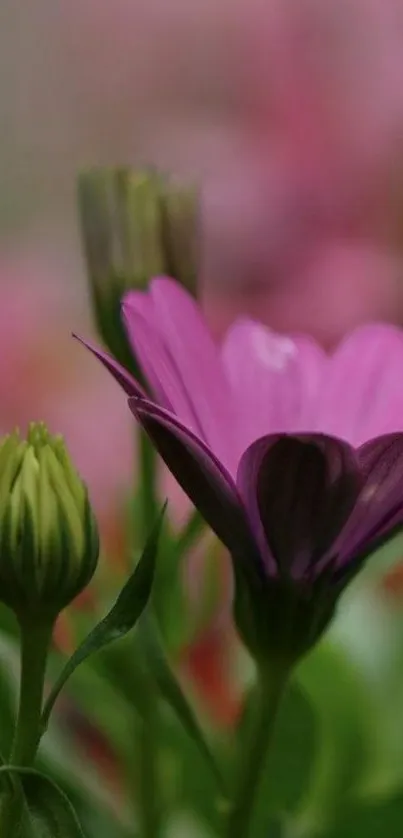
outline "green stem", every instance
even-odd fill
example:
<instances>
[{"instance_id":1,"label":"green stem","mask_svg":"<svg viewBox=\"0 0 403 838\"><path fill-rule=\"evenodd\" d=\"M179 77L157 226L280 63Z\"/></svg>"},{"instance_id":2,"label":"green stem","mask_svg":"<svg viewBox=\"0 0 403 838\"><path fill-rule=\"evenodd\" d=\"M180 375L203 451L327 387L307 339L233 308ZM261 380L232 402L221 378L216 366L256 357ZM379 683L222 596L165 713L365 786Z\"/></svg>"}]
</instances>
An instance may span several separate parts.
<instances>
[{"instance_id":1,"label":"green stem","mask_svg":"<svg viewBox=\"0 0 403 838\"><path fill-rule=\"evenodd\" d=\"M158 508L157 476L156 459L155 451L150 441L145 432L141 430L139 442L140 454L140 500L141 506L140 510L141 534L142 540L145 542L149 535L151 530L155 524Z\"/></svg>"},{"instance_id":2,"label":"green stem","mask_svg":"<svg viewBox=\"0 0 403 838\"><path fill-rule=\"evenodd\" d=\"M21 621L21 670L19 706L14 740L10 757L10 765L29 766L33 763L39 744L42 732L41 717L45 676L47 659L53 631L53 620L45 623Z\"/></svg>"},{"instance_id":3,"label":"green stem","mask_svg":"<svg viewBox=\"0 0 403 838\"><path fill-rule=\"evenodd\" d=\"M161 830L158 764L158 702L155 692L155 685L151 682L147 667L147 661L143 661L143 683L142 687L145 694L144 706L145 710L141 723L138 747L138 798L140 830L141 838L158 838ZM146 434L141 430L139 443L140 447L140 476L141 480L140 489L140 508L141 536L143 542L147 539L158 515L157 460L154 448ZM140 641L139 656L139 666L144 656Z\"/></svg>"},{"instance_id":4,"label":"green stem","mask_svg":"<svg viewBox=\"0 0 403 838\"><path fill-rule=\"evenodd\" d=\"M41 719L44 686L47 658L52 635L53 621L44 623L20 620L21 641L21 665L19 705L13 744L9 760L10 765L25 767L31 766L35 758L42 732ZM21 816L23 802L19 793L17 789L12 793L6 792L1 800L0 813L0 832L1 838L11 838L15 835L16 827Z\"/></svg>"},{"instance_id":5,"label":"green stem","mask_svg":"<svg viewBox=\"0 0 403 838\"><path fill-rule=\"evenodd\" d=\"M274 729L278 709L289 671L282 669L274 669L260 670L256 691L254 712L251 721L250 738L249 742L239 755L239 774L235 791L234 800L227 821L226 838L247 838L251 834L252 822L256 799Z\"/></svg>"},{"instance_id":6,"label":"green stem","mask_svg":"<svg viewBox=\"0 0 403 838\"><path fill-rule=\"evenodd\" d=\"M206 528L206 525L198 510L193 510L190 514L188 519L178 536L176 546L178 557L181 558L187 555L194 544L201 536Z\"/></svg>"},{"instance_id":7,"label":"green stem","mask_svg":"<svg viewBox=\"0 0 403 838\"><path fill-rule=\"evenodd\" d=\"M159 788L158 763L157 759L158 751L158 717L155 693L151 684L147 691L146 712L140 724L138 748L139 762L138 790L140 834L141 838L157 838L160 834L161 828Z\"/></svg>"}]
</instances>

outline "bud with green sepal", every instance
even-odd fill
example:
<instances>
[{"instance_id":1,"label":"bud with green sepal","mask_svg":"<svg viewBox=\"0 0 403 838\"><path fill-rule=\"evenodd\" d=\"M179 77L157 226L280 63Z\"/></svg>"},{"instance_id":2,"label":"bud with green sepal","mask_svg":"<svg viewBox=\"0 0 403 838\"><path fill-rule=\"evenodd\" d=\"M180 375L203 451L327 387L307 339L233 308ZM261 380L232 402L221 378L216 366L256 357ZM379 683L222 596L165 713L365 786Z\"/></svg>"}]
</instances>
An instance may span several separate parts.
<instances>
[{"instance_id":1,"label":"bud with green sepal","mask_svg":"<svg viewBox=\"0 0 403 838\"><path fill-rule=\"evenodd\" d=\"M168 178L162 183L161 196L162 226L165 255L167 268L165 272L174 278L190 292L193 296L197 296L197 274L199 262L199 255L198 251L199 243L199 216L200 206L198 198L198 191L195 186L181 183Z\"/></svg>"},{"instance_id":2,"label":"bud with green sepal","mask_svg":"<svg viewBox=\"0 0 403 838\"><path fill-rule=\"evenodd\" d=\"M43 423L32 423L25 441L16 432L4 438L0 445L0 600L15 611L17 616L51 620L80 593L90 580L96 568L99 552L98 530L90 505L86 488L73 466L61 437L50 435Z\"/></svg>"},{"instance_id":3,"label":"bud with green sepal","mask_svg":"<svg viewBox=\"0 0 403 838\"><path fill-rule=\"evenodd\" d=\"M125 291L136 289L143 290L154 276L170 274L194 293L196 284L196 258L197 194L194 188L174 182L155 170L133 170L129 168L99 168L83 172L78 181L78 192L83 240L96 323L100 336L116 358L134 374L141 377L121 323L120 304Z\"/></svg>"},{"instance_id":4,"label":"bud with green sepal","mask_svg":"<svg viewBox=\"0 0 403 838\"><path fill-rule=\"evenodd\" d=\"M162 250L159 190L157 176L151 172L133 172L127 168L100 168L81 173L78 182L78 194L83 240L94 313L98 331L105 344L118 360L138 375L138 369L121 323L121 300L125 292L133 288L144 288L150 276L164 273L164 256Z\"/></svg>"}]
</instances>

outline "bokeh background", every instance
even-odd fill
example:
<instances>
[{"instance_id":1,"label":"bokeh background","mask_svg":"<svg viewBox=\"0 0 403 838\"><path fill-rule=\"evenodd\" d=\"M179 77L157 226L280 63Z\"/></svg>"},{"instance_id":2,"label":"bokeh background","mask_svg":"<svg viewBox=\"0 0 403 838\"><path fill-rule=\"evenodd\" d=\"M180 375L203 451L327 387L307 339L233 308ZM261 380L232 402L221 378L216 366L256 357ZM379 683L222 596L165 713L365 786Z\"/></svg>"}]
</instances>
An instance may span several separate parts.
<instances>
[{"instance_id":1,"label":"bokeh background","mask_svg":"<svg viewBox=\"0 0 403 838\"><path fill-rule=\"evenodd\" d=\"M403 323L403 0L172 0L37 0L34 4L3 0L0 10L0 428L3 433L32 419L43 419L63 434L87 483L100 521L105 551L119 563L122 547L122 501L132 480L130 458L133 432L125 401L107 375L70 339L72 329L91 336L93 329L77 217L75 176L80 167L97 164L155 164L199 183L202 207L200 294L213 330L218 337L240 311L248 311L280 331L308 331L329 349L357 323L376 320ZM362 627L381 613L381 623L394 619L403 591L403 574L396 568L383 585L381 605L365 600L339 630L344 637L357 637L357 659L368 657ZM227 721L234 717L233 697L225 691L214 658L226 629L213 630L214 644L200 644L194 654L199 681L213 683L216 718Z\"/></svg>"},{"instance_id":2,"label":"bokeh background","mask_svg":"<svg viewBox=\"0 0 403 838\"><path fill-rule=\"evenodd\" d=\"M27 6L7 0L2 4L0 34L0 270L2 361L0 418L4 429L35 414L61 426L96 495L104 474L113 493L125 478L127 419L121 398L108 399L113 386L70 341L71 328L90 329L88 301L76 214L75 175L79 167L100 163L157 164L198 181L202 189L203 220L201 281L212 326L218 334L239 310L248 310L279 330L307 330L329 346L357 322L376 319L403 321L403 165L403 5L401 0L273 0L150 0L40 0ZM107 452L113 435L115 448L108 464L96 451Z\"/></svg>"}]
</instances>

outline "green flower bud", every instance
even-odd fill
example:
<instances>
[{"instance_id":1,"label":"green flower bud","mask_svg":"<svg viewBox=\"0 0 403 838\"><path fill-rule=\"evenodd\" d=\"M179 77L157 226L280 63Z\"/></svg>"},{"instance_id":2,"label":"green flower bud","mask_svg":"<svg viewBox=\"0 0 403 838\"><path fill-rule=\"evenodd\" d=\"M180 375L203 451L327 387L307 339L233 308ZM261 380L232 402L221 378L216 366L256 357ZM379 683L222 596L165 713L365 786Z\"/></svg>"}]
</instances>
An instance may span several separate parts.
<instances>
[{"instance_id":1,"label":"green flower bud","mask_svg":"<svg viewBox=\"0 0 403 838\"><path fill-rule=\"evenodd\" d=\"M121 321L120 304L125 291L135 289L143 290L154 276L169 275L194 292L196 283L196 233L197 195L195 190L172 182L156 171L125 168L100 168L83 172L78 181L78 196L83 240L94 312L98 331L105 344L117 360L138 376L139 372Z\"/></svg>"},{"instance_id":2,"label":"green flower bud","mask_svg":"<svg viewBox=\"0 0 403 838\"><path fill-rule=\"evenodd\" d=\"M164 273L164 257L162 245L159 182L156 174L148 172L133 172L126 168L101 168L83 172L78 181L78 194L83 241L95 319L98 331L105 344L115 357L135 374L139 374L121 319L121 301L125 292L133 288L144 289L152 276Z\"/></svg>"},{"instance_id":3,"label":"green flower bud","mask_svg":"<svg viewBox=\"0 0 403 838\"><path fill-rule=\"evenodd\" d=\"M74 469L61 436L51 436L43 423L32 423L29 428L27 439L22 441L18 432L7 436L0 442L0 600L15 611L17 615L43 615L53 618L88 584L96 568L99 552L99 540L96 522L91 509L86 488Z\"/></svg>"},{"instance_id":4,"label":"green flower bud","mask_svg":"<svg viewBox=\"0 0 403 838\"><path fill-rule=\"evenodd\" d=\"M166 273L182 284L193 296L197 296L197 275L199 260L198 255L199 235L199 208L198 193L194 186L177 183L171 180L167 180L162 183L161 194L161 202L162 224L166 263Z\"/></svg>"}]
</instances>

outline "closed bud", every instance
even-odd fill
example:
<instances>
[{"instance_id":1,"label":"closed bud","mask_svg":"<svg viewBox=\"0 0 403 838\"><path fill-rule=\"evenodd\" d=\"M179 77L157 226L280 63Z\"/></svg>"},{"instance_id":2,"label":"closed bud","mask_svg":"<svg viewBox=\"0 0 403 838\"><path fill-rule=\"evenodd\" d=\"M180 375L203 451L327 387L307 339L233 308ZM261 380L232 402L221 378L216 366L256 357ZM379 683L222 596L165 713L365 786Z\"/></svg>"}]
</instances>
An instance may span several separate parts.
<instances>
[{"instance_id":1,"label":"closed bud","mask_svg":"<svg viewBox=\"0 0 403 838\"><path fill-rule=\"evenodd\" d=\"M197 275L199 259L198 249L199 243L199 207L198 192L195 187L166 180L163 185L161 196L162 224L167 268L166 273L173 277L189 291L193 296L197 296Z\"/></svg>"},{"instance_id":2,"label":"closed bud","mask_svg":"<svg viewBox=\"0 0 403 838\"><path fill-rule=\"evenodd\" d=\"M132 170L128 168L99 168L82 173L78 181L78 194L83 241L95 318L99 334L116 359L134 374L141 377L121 321L120 305L125 292L132 290L145 290L150 280L155 276L170 275L194 293L196 284L196 230L197 198L195 189L172 182L154 170Z\"/></svg>"},{"instance_id":3,"label":"closed bud","mask_svg":"<svg viewBox=\"0 0 403 838\"><path fill-rule=\"evenodd\" d=\"M101 168L87 171L80 176L78 183L78 194L83 241L95 319L98 331L105 344L117 359L135 374L139 375L121 320L121 301L126 291L137 288L143 290L152 276L164 273L164 256L162 248L159 180L153 172L138 172L125 168Z\"/></svg>"},{"instance_id":4,"label":"closed bud","mask_svg":"<svg viewBox=\"0 0 403 838\"><path fill-rule=\"evenodd\" d=\"M96 568L99 552L98 530L89 502L87 490L73 466L61 437L50 435L43 423L34 423L30 426L26 440L22 440L18 432L5 437L0 444L0 600L15 611L17 616L28 615L53 618L79 594L90 580Z\"/></svg>"}]
</instances>

